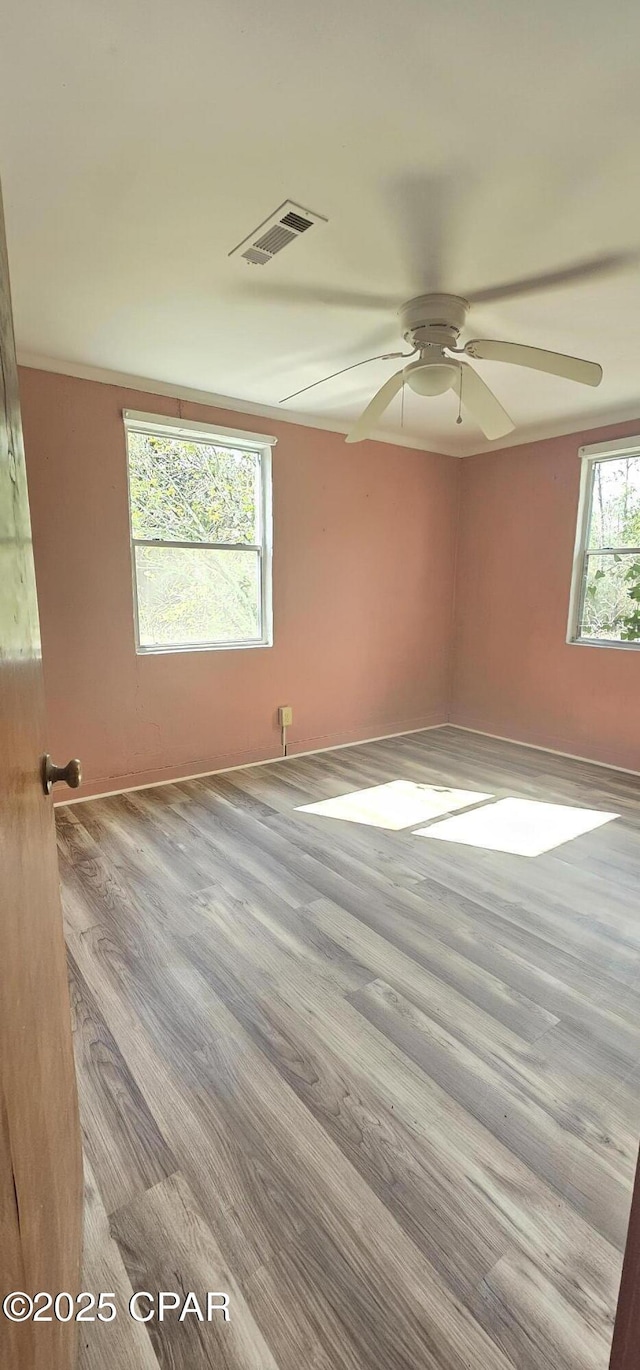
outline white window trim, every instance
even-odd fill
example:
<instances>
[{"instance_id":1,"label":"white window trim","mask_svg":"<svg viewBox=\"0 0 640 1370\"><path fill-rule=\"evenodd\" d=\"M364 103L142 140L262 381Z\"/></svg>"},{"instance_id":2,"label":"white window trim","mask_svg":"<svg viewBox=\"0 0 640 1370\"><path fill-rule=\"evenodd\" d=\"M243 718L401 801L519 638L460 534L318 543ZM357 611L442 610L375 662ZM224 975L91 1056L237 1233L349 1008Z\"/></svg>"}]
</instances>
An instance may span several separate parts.
<instances>
[{"instance_id":1,"label":"white window trim","mask_svg":"<svg viewBox=\"0 0 640 1370\"><path fill-rule=\"evenodd\" d=\"M123 410L127 461L127 490L132 576L134 633L136 654L147 656L189 652L263 649L273 646L272 560L273 554L272 482L272 449L278 441L276 437L199 422L193 422L139 411ZM216 441L221 445L258 453L261 464L261 501L259 515L260 541L255 544L246 544L158 541L155 545L194 548L258 551L260 558L262 635L259 639L209 643L145 645L140 643L135 549L137 545L154 545L147 540L134 538L131 519L130 477L127 435L130 431L175 438Z\"/></svg>"},{"instance_id":2,"label":"white window trim","mask_svg":"<svg viewBox=\"0 0 640 1370\"><path fill-rule=\"evenodd\" d=\"M581 466L577 524L572 573L567 634L566 640L568 644L583 647L607 648L626 651L636 651L640 646L640 642L613 641L608 639L578 637L583 592L586 549L590 521L593 487L593 471L596 463L628 457L634 455L640 456L640 436L631 436L603 443L587 445L578 449Z\"/></svg>"}]
</instances>

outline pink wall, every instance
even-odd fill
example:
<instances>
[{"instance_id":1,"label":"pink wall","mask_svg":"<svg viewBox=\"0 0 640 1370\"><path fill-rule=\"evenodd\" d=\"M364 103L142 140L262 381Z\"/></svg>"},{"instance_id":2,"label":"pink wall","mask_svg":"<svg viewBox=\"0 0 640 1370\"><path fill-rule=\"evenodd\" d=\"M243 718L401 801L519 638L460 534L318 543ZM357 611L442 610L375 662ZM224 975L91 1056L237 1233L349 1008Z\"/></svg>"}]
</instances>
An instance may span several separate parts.
<instances>
[{"instance_id":1,"label":"pink wall","mask_svg":"<svg viewBox=\"0 0 640 1370\"><path fill-rule=\"evenodd\" d=\"M640 771L640 652L570 645L565 642L580 478L579 445L639 431L640 421L568 436L473 457L463 461L458 556L451 721L473 728Z\"/></svg>"},{"instance_id":2,"label":"pink wall","mask_svg":"<svg viewBox=\"0 0 640 1370\"><path fill-rule=\"evenodd\" d=\"M57 762L81 756L88 794L270 757L280 752L275 712L280 703L294 705L291 751L311 749L445 721L448 704L455 538L460 464L454 459L377 443L348 448L337 434L182 403L183 417L274 433L274 648L138 656L134 647L123 408L177 415L176 401L109 385L23 368L21 391L42 632L50 750Z\"/></svg>"}]
</instances>

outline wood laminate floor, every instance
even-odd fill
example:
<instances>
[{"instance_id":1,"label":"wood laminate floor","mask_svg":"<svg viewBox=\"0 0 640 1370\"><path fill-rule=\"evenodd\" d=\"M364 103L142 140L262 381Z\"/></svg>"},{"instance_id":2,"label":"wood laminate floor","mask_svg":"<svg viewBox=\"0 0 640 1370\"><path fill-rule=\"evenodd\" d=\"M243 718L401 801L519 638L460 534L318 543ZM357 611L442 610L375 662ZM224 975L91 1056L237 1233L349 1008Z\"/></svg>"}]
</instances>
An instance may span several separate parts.
<instances>
[{"instance_id":1,"label":"wood laminate floor","mask_svg":"<svg viewBox=\"0 0 640 1370\"><path fill-rule=\"evenodd\" d=\"M115 1295L117 1320L81 1324L81 1370L201 1370L510 1370L606 1370L640 1125L640 780L454 729L442 729L62 808L57 816L86 1165L85 1288ZM393 782L379 799L395 821L412 819L400 806L451 803L449 790L520 799L617 813L617 819L532 858L415 835L421 819L397 831L303 811L298 807ZM228 1293L230 1319L134 1322L126 1312L132 1290Z\"/></svg>"}]
</instances>

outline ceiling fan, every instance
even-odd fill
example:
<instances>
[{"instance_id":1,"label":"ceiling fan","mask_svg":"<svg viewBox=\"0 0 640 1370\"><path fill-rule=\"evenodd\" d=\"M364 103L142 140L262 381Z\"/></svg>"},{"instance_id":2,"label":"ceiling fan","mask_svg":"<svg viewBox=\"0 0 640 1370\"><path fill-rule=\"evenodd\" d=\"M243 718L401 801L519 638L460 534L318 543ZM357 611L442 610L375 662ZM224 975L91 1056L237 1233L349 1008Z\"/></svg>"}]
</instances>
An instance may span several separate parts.
<instances>
[{"instance_id":1,"label":"ceiling fan","mask_svg":"<svg viewBox=\"0 0 640 1370\"><path fill-rule=\"evenodd\" d=\"M490 339L472 339L460 348L458 341L471 306L466 299L450 294L432 293L419 296L402 305L399 312L402 334L412 351L387 353L355 363L286 397L284 403L311 388L370 361L406 358L409 363L388 379L374 396L346 436L347 443L359 442L370 436L390 403L406 384L417 394L426 398L452 391L458 396L460 410L464 408L477 423L488 440L500 439L513 431L515 425L495 395L476 370L461 358L468 356L475 359L506 362L593 386L599 386L603 372L599 364L541 348Z\"/></svg>"}]
</instances>

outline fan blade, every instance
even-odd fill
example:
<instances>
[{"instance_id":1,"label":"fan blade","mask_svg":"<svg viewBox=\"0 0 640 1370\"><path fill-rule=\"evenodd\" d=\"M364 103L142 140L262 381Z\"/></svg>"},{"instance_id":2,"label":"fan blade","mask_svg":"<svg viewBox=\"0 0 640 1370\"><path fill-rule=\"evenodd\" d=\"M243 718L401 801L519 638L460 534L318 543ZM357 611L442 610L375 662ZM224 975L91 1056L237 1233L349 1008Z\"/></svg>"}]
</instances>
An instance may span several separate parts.
<instances>
[{"instance_id":1,"label":"fan blade","mask_svg":"<svg viewBox=\"0 0 640 1370\"><path fill-rule=\"evenodd\" d=\"M515 425L494 394L475 370L465 363L461 363L460 372L453 388L459 396L462 404L476 421L486 437L490 440L501 438L514 430Z\"/></svg>"},{"instance_id":2,"label":"fan blade","mask_svg":"<svg viewBox=\"0 0 640 1370\"><path fill-rule=\"evenodd\" d=\"M451 261L451 248L454 237L453 220L461 189L459 178L440 171L426 174L411 172L396 176L387 184L388 204L392 206L395 219L395 235L398 240L405 271L405 283L409 295L452 290L456 274Z\"/></svg>"},{"instance_id":3,"label":"fan blade","mask_svg":"<svg viewBox=\"0 0 640 1370\"><path fill-rule=\"evenodd\" d=\"M347 435L345 439L347 443L355 443L366 439L375 427L384 412L404 383L404 369L402 369L386 381L367 406Z\"/></svg>"},{"instance_id":4,"label":"fan blade","mask_svg":"<svg viewBox=\"0 0 640 1370\"><path fill-rule=\"evenodd\" d=\"M396 352L385 354L380 354L373 357L367 358L342 369L306 386L282 399L278 402L283 404L303 393L338 376L358 367L373 361L380 360L386 360L404 357L413 357L418 349L415 349L409 353Z\"/></svg>"},{"instance_id":5,"label":"fan blade","mask_svg":"<svg viewBox=\"0 0 640 1370\"><path fill-rule=\"evenodd\" d=\"M622 251L587 259L566 267L481 289L461 292L471 305L499 302L504 299L510 299L548 289L562 289L577 283L606 276L636 265L638 261L638 252Z\"/></svg>"},{"instance_id":6,"label":"fan blade","mask_svg":"<svg viewBox=\"0 0 640 1370\"><path fill-rule=\"evenodd\" d=\"M250 280L234 284L234 295L245 298L253 303L258 303L262 300L270 303L311 307L316 306L339 309L354 309L381 313L395 311L398 306L398 296L337 288L294 284L266 282L251 275Z\"/></svg>"},{"instance_id":7,"label":"fan blade","mask_svg":"<svg viewBox=\"0 0 640 1370\"><path fill-rule=\"evenodd\" d=\"M602 368L599 364L543 349L501 341L479 339L468 342L464 349L465 353L475 358L510 363L566 378L578 382L592 386L599 385L603 375Z\"/></svg>"}]
</instances>

